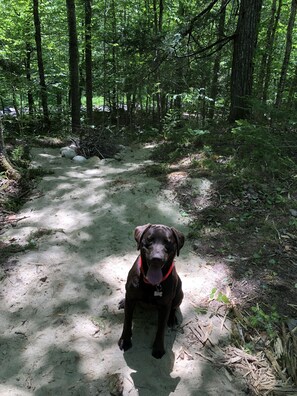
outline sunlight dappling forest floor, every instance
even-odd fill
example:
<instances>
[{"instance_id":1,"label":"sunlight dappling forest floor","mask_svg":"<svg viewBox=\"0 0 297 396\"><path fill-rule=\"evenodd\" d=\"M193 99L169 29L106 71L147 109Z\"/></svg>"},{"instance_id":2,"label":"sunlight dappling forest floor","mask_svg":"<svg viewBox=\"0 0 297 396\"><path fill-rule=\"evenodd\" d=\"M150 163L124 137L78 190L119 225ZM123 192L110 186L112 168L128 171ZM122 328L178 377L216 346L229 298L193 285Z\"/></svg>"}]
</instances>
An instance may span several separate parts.
<instances>
[{"instance_id":1,"label":"sunlight dappling forest floor","mask_svg":"<svg viewBox=\"0 0 297 396\"><path fill-rule=\"evenodd\" d=\"M13 225L7 226L1 236L1 249L12 244L21 247L1 262L1 348L0 395L50 395L54 394L73 395L180 395L243 395L253 391L265 394L279 385L279 379L262 354L252 355L232 343L232 322L228 317L233 294L234 269L223 256L212 258L198 242L193 248L188 236L191 217L184 210L180 198L181 190L177 193L174 188L186 176L181 168L173 168L167 183L162 183L147 170L154 164L150 158L152 146L124 148L118 159L107 159L91 165L87 162L81 166L61 157L58 148L35 148L32 152L34 166L41 166L50 171L39 183L28 201L17 215ZM117 343L123 325L123 311L118 310L118 303L123 298L126 276L137 255L133 233L135 226L147 223L161 223L175 227L185 234L187 242L175 263L182 281L185 295L180 314L181 323L177 328L166 332L166 353L162 359L156 361L151 355L151 348L156 327L156 313L154 309L148 311L140 307L135 316L132 349L124 353L119 350ZM211 194L212 183L205 177L192 180L192 189L196 193L195 204L207 207Z\"/></svg>"}]
</instances>

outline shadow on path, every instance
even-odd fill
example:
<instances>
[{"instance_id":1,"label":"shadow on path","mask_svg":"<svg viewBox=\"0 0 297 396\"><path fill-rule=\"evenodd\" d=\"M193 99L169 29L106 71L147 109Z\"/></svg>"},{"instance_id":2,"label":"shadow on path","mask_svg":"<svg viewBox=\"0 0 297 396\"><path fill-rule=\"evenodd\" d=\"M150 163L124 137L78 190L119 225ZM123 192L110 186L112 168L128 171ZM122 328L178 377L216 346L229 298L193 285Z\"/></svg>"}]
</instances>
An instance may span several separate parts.
<instances>
[{"instance_id":1,"label":"shadow on path","mask_svg":"<svg viewBox=\"0 0 297 396\"><path fill-rule=\"evenodd\" d=\"M53 172L42 179L37 188L35 198L28 202L18 215L24 219L18 222L17 227L8 229L2 237L4 241L12 240L21 245L35 247L13 255L6 263L5 277L1 281L1 311L0 325L1 341L0 395L32 395L86 395L109 394L109 376L114 373L121 373L125 379L124 395L134 396L159 395L212 395L222 394L220 387L225 386L214 367L194 357L190 360L180 360L177 355L181 347L192 348L182 333L168 332L166 337L167 353L162 359L156 360L151 355L152 342L156 329L155 313L138 312L135 319L132 349L123 354L117 345L123 323L123 313L116 308L123 295L126 276L137 255L136 246L133 236L134 226L147 223L162 223L173 226L187 234L187 222L173 198L164 195L159 182L145 175L145 167L151 164L149 159L150 147L124 151L122 161L107 161L97 167L78 166L60 156L57 149L36 149L33 153L36 165L41 165ZM199 305L201 295L206 296L214 285L225 274L213 274L206 280L207 270L204 259L194 256L186 246L176 264L184 284L185 297L182 308L185 323L195 316L194 307ZM232 394L232 384L227 384L226 391ZM210 386L205 388L205 378Z\"/></svg>"}]
</instances>

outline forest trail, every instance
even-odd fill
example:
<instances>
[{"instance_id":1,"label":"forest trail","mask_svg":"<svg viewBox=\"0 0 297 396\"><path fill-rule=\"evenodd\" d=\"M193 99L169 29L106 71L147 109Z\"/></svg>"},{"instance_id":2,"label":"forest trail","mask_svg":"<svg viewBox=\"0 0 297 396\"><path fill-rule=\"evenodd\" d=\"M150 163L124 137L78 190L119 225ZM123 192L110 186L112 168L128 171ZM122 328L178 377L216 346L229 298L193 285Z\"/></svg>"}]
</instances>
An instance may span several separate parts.
<instances>
[{"instance_id":1,"label":"forest trail","mask_svg":"<svg viewBox=\"0 0 297 396\"><path fill-rule=\"evenodd\" d=\"M96 166L78 165L60 156L58 149L40 148L33 150L34 163L52 171L40 181L32 198L19 212L17 225L6 229L0 240L31 247L9 258L1 275L0 288L1 307L0 328L0 396L87 395L121 395L138 396L199 395L246 395L244 383L233 376L209 354L208 346L219 354L220 346L229 342L228 322L223 319L223 315L199 308L208 299L212 289L222 283L229 275L224 263L211 264L192 252L188 241L175 262L182 281L185 297L181 307L182 325L174 331L168 329L166 336L166 353L162 359L156 360L151 355L151 348L156 326L155 310L150 315L138 309L135 319L132 348L124 354L116 345L122 329L124 313L118 309L118 302L123 298L126 276L137 255L133 233L135 226L147 223L163 223L175 227L187 235L189 218L185 217L170 191L162 189L159 181L146 175L143 169L150 164L150 145L139 148L126 148L121 152L122 160L104 160ZM205 335L204 344L200 340Z\"/></svg>"}]
</instances>

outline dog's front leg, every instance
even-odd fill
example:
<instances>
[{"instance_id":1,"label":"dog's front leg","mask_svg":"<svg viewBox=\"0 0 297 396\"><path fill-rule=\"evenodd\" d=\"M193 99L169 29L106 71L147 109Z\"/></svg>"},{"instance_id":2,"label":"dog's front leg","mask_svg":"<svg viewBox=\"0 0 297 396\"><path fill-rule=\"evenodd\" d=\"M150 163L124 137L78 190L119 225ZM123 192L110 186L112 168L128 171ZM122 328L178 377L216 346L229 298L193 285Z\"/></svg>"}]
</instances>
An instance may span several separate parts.
<instances>
[{"instance_id":1,"label":"dog's front leg","mask_svg":"<svg viewBox=\"0 0 297 396\"><path fill-rule=\"evenodd\" d=\"M136 303L136 301L134 300L128 299L126 294L125 303L125 314L123 330L122 334L118 342L120 349L126 351L132 347L131 336L132 338L132 326L133 314Z\"/></svg>"},{"instance_id":2,"label":"dog's front leg","mask_svg":"<svg viewBox=\"0 0 297 396\"><path fill-rule=\"evenodd\" d=\"M152 356L158 359L162 358L162 357L165 353L164 341L165 335L165 330L169 316L170 310L167 305L162 305L158 307L158 326L156 335L155 340L153 345Z\"/></svg>"}]
</instances>

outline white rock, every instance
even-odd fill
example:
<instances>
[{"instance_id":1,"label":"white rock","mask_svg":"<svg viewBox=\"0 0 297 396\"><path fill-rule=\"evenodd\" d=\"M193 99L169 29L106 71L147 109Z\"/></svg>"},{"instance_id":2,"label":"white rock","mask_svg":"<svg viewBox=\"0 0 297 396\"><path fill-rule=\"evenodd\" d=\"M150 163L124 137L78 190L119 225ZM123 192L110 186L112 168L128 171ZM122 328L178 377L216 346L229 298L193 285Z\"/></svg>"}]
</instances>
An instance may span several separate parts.
<instances>
[{"instance_id":1,"label":"white rock","mask_svg":"<svg viewBox=\"0 0 297 396\"><path fill-rule=\"evenodd\" d=\"M79 163L83 163L88 160L84 157L79 155L77 155L75 156L71 159L75 162Z\"/></svg>"},{"instance_id":2,"label":"white rock","mask_svg":"<svg viewBox=\"0 0 297 396\"><path fill-rule=\"evenodd\" d=\"M76 151L73 149L69 147L64 147L60 149L61 156L66 158L73 159L76 155Z\"/></svg>"},{"instance_id":3,"label":"white rock","mask_svg":"<svg viewBox=\"0 0 297 396\"><path fill-rule=\"evenodd\" d=\"M65 151L69 150L69 147L68 146L60 148L60 153L61 155L63 151Z\"/></svg>"},{"instance_id":4,"label":"white rock","mask_svg":"<svg viewBox=\"0 0 297 396\"><path fill-rule=\"evenodd\" d=\"M99 165L101 161L99 157L95 156L94 156L88 159L88 165L93 166L95 167Z\"/></svg>"}]
</instances>

